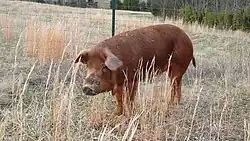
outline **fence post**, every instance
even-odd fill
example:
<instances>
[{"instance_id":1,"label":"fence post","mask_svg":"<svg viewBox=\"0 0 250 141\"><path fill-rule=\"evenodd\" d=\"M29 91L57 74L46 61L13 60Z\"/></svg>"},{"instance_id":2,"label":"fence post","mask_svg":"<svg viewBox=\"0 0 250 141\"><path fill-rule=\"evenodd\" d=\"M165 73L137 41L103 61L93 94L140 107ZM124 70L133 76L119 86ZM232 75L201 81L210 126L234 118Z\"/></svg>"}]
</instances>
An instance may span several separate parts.
<instances>
[{"instance_id":1,"label":"fence post","mask_svg":"<svg viewBox=\"0 0 250 141\"><path fill-rule=\"evenodd\" d=\"M112 0L112 36L114 36L115 32L115 14L116 4L116 0Z\"/></svg>"}]
</instances>

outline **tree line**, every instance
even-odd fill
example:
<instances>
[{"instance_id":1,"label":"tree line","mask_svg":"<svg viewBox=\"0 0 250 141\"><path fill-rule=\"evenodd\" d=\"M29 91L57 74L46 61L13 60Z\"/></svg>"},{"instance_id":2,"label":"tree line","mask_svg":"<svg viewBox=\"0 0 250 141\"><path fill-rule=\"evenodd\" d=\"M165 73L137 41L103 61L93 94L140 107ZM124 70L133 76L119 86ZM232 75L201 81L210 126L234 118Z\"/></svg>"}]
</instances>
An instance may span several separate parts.
<instances>
[{"instance_id":1,"label":"tree line","mask_svg":"<svg viewBox=\"0 0 250 141\"><path fill-rule=\"evenodd\" d=\"M138 0L115 0L116 4L116 9L120 10L143 11L151 12L154 16L161 17L162 20L165 21L166 17L174 19L178 18L182 18L184 23L192 23L197 22L197 23L206 25L210 27L214 27L222 29L230 29L234 30L239 29L245 31L250 31L250 0L148 0L144 1ZM74 3L65 2L65 0L58 0L56 4L65 5L76 7L96 7L90 5L92 3L87 4L90 6L86 6L86 0L78 0ZM27 1L44 2L49 0L29 0ZM110 8L112 8L112 0L110 0Z\"/></svg>"},{"instance_id":2,"label":"tree line","mask_svg":"<svg viewBox=\"0 0 250 141\"><path fill-rule=\"evenodd\" d=\"M234 30L239 29L245 31L250 31L250 0L147 0L147 2L136 0L123 0L123 2L116 0L116 9L126 10L139 11L146 11L150 12L155 16L161 17L164 22L166 17L174 19L178 18L182 18L184 23L192 23L197 22L197 23L206 25L210 27L214 27L222 29L230 29ZM110 7L112 7L112 0L110 2Z\"/></svg>"}]
</instances>

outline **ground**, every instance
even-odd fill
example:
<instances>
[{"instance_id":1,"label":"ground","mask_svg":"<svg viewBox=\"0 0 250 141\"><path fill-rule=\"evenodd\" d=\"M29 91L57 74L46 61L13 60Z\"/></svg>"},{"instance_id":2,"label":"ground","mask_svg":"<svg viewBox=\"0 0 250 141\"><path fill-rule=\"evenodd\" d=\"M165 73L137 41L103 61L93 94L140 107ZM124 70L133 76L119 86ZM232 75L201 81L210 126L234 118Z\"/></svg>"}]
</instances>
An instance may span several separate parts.
<instances>
[{"instance_id":1,"label":"ground","mask_svg":"<svg viewBox=\"0 0 250 141\"><path fill-rule=\"evenodd\" d=\"M250 141L250 56L250 34L237 31L226 31L209 28L195 24L191 25L182 24L181 21L173 21L169 19L165 22L179 26L189 35L194 45L194 54L196 59L197 69L190 65L184 76L182 90L183 94L180 105L173 107L168 107L167 100L168 96L167 92L169 83L165 75L157 76L153 83L142 82L137 94L134 118L127 122L125 117L118 117L112 120L110 118L115 106L115 102L110 93L105 93L91 98L81 93L81 86L82 80L80 75L72 73L72 61L78 52L92 46L105 39L111 37L111 10L74 8L8 0L0 2L0 105L0 136L1 140L124 140L233 140ZM116 24L116 34L128 30L149 25L163 23L149 13L117 11ZM52 60L48 60L52 57L56 57ZM64 54L62 59L58 58ZM34 49L39 49L35 53Z\"/></svg>"}]
</instances>

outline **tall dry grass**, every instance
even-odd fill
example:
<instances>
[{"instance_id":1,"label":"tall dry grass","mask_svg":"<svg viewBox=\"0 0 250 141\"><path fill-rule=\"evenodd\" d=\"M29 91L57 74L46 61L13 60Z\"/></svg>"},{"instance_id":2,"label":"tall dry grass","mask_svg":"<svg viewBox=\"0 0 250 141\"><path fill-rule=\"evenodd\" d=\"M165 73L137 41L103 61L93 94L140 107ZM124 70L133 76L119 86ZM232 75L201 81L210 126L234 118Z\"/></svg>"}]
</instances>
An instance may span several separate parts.
<instances>
[{"instance_id":1,"label":"tall dry grass","mask_svg":"<svg viewBox=\"0 0 250 141\"><path fill-rule=\"evenodd\" d=\"M7 65L15 67L10 69L13 75L13 89L9 105L1 105L0 124L0 140L136 140L140 141L153 140L236 140L250 141L250 137L249 84L250 77L249 50L248 46L250 41L245 35L230 31L223 31L196 25L184 25L179 21L166 21L166 23L173 23L182 27L190 35L195 47L195 55L197 62L197 69L190 65L183 79L181 104L173 107L168 107L168 100L169 82L165 74L158 77L150 74L152 81L147 80L140 83L135 102L135 109L130 119L123 116L110 118L115 106L115 100L108 92L94 97L85 96L77 86L83 84L76 79L81 79L77 74L78 66L71 65L71 59L81 50L90 47L111 36L110 31L110 11L105 10L69 8L24 2L9 2L7 6L14 7L10 14L15 15L21 11L23 12L14 18L29 22L31 17L36 15L35 22L40 23L27 25L27 36L17 35L20 39L14 43L17 49L12 49L12 44L6 44L6 50L0 48L7 53L15 54L14 65L12 59L7 61ZM141 15L134 16L129 12L117 11L117 33L136 28L143 26L160 23L157 19L145 17ZM24 56L25 53L40 59L50 59L43 65L31 61ZM64 53L54 54L52 50L61 50L61 43L56 41L64 41L63 49L73 53L71 57L66 58ZM53 57L58 55L65 59L54 61ZM21 28L26 25L20 22L17 28ZM9 71L2 72L8 77ZM65 37L63 31L68 31ZM39 58L38 50L42 52ZM37 15L37 8L41 12ZM2 60L8 60L7 56ZM28 51L23 53L22 49Z\"/></svg>"},{"instance_id":2,"label":"tall dry grass","mask_svg":"<svg viewBox=\"0 0 250 141\"><path fill-rule=\"evenodd\" d=\"M37 57L40 61L51 60L51 59L58 60L62 59L62 55L66 45L65 32L64 32L58 28L60 28L60 26L49 26L33 24L34 23L27 25L27 55L30 57Z\"/></svg>"},{"instance_id":3,"label":"tall dry grass","mask_svg":"<svg viewBox=\"0 0 250 141\"><path fill-rule=\"evenodd\" d=\"M0 27L2 28L1 32L2 31L3 36L5 40L10 40L12 38L13 22L13 18L11 16L7 15L0 15Z\"/></svg>"}]
</instances>

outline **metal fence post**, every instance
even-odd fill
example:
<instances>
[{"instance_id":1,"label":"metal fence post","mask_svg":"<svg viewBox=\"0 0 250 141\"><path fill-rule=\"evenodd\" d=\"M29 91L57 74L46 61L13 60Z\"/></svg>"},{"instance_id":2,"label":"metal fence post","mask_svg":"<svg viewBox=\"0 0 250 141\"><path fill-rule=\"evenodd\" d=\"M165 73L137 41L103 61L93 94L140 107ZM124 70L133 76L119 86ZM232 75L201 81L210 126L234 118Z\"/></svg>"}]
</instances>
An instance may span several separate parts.
<instances>
[{"instance_id":1,"label":"metal fence post","mask_svg":"<svg viewBox=\"0 0 250 141\"><path fill-rule=\"evenodd\" d=\"M112 0L112 36L114 36L115 32L115 14L116 4L116 0Z\"/></svg>"}]
</instances>

